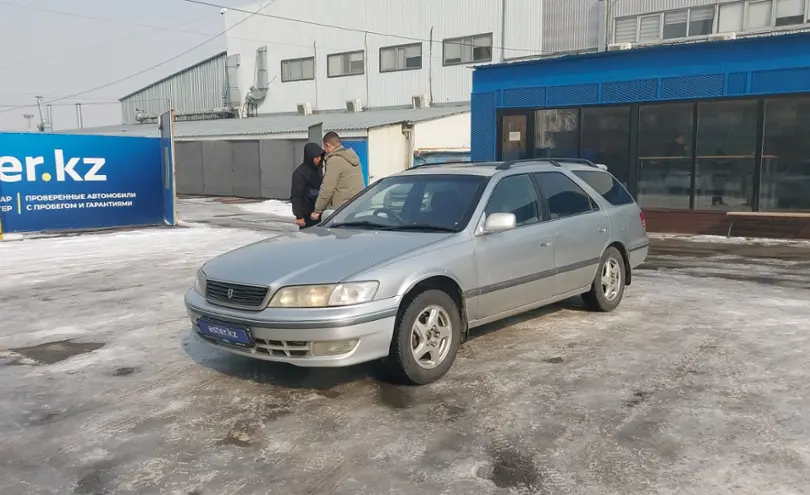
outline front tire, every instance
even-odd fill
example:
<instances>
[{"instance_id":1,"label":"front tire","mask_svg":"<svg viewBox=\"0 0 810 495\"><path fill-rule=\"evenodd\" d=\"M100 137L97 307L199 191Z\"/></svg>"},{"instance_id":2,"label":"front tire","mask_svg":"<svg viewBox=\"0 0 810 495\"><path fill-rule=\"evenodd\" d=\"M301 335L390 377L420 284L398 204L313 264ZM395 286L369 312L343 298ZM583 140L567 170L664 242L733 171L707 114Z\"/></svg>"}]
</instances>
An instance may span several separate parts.
<instances>
[{"instance_id":1,"label":"front tire","mask_svg":"<svg viewBox=\"0 0 810 495\"><path fill-rule=\"evenodd\" d=\"M583 300L588 308L594 311L605 312L610 312L616 309L622 300L625 289L625 264L621 253L614 247L609 247L604 253L601 260L590 291L582 295Z\"/></svg>"},{"instance_id":2,"label":"front tire","mask_svg":"<svg viewBox=\"0 0 810 495\"><path fill-rule=\"evenodd\" d=\"M451 297L441 290L427 290L413 298L397 320L387 364L392 376L402 382L418 385L429 384L443 377L451 367L455 359L460 345L462 324L459 309Z\"/></svg>"}]
</instances>

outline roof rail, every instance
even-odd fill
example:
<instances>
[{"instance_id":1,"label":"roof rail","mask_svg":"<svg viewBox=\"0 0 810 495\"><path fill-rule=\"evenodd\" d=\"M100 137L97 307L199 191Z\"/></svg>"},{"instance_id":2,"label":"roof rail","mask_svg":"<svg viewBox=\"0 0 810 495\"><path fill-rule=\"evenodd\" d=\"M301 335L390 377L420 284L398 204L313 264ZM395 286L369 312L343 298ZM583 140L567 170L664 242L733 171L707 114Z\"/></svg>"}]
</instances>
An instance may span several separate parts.
<instances>
[{"instance_id":1,"label":"roof rail","mask_svg":"<svg viewBox=\"0 0 810 495\"><path fill-rule=\"evenodd\" d=\"M557 167L562 167L561 163L575 163L584 164L594 168L600 168L595 163L589 160L581 158L553 157L536 157L536 158L513 160L507 161L496 167L497 170L509 170L514 165L526 162L547 162Z\"/></svg>"}]
</instances>

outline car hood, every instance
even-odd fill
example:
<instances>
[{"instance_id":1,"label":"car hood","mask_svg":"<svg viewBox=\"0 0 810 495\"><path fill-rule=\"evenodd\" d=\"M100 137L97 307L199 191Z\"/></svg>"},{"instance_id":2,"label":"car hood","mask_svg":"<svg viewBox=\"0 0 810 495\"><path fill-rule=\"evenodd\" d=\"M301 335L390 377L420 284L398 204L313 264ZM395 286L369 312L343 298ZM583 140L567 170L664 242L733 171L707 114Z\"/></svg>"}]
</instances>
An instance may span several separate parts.
<instances>
[{"instance_id":1,"label":"car hood","mask_svg":"<svg viewBox=\"0 0 810 495\"><path fill-rule=\"evenodd\" d=\"M319 227L313 227L306 230L263 240L223 254L207 262L202 269L208 279L229 282L278 287L292 285L337 283L355 274L372 268L396 257L453 235L449 233L427 233L372 231L349 229L327 229Z\"/></svg>"}]
</instances>

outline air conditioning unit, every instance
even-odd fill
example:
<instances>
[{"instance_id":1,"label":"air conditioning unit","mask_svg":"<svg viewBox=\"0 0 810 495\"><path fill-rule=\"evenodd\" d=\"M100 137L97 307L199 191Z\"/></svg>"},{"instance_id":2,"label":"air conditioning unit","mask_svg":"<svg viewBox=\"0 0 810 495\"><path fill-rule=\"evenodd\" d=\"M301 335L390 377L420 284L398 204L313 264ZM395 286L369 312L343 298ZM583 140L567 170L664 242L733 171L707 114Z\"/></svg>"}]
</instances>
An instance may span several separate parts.
<instances>
[{"instance_id":1,"label":"air conditioning unit","mask_svg":"<svg viewBox=\"0 0 810 495\"><path fill-rule=\"evenodd\" d=\"M628 42L623 42L625 43L613 43L608 45L607 50L611 51L630 50L632 48L632 44Z\"/></svg>"},{"instance_id":2,"label":"air conditioning unit","mask_svg":"<svg viewBox=\"0 0 810 495\"><path fill-rule=\"evenodd\" d=\"M726 33L717 33L709 35L707 38L710 41L736 40L736 32L728 32Z\"/></svg>"},{"instance_id":3,"label":"air conditioning unit","mask_svg":"<svg viewBox=\"0 0 810 495\"><path fill-rule=\"evenodd\" d=\"M363 110L362 103L361 99L355 99L351 100L346 100L346 111L353 113L358 113Z\"/></svg>"},{"instance_id":4,"label":"air conditioning unit","mask_svg":"<svg viewBox=\"0 0 810 495\"><path fill-rule=\"evenodd\" d=\"M305 103L301 103L297 104L297 110L298 114L303 115L311 115L313 112L313 110L311 102L303 102Z\"/></svg>"},{"instance_id":5,"label":"air conditioning unit","mask_svg":"<svg viewBox=\"0 0 810 495\"><path fill-rule=\"evenodd\" d=\"M431 101L429 93L422 95L416 95L412 97L412 104L414 109L419 109L426 108L430 107Z\"/></svg>"}]
</instances>

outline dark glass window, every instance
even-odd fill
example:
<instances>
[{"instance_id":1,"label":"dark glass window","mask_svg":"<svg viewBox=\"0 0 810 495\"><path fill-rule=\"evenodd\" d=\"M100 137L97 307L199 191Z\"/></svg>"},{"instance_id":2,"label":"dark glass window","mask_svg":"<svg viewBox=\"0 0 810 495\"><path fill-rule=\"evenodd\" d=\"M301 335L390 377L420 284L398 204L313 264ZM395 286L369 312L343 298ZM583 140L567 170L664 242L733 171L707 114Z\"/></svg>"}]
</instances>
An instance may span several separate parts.
<instances>
[{"instance_id":1,"label":"dark glass window","mask_svg":"<svg viewBox=\"0 0 810 495\"><path fill-rule=\"evenodd\" d=\"M607 166L609 171L619 179L622 183L627 184L629 172L630 124L630 106L608 107L588 108L582 109L582 157Z\"/></svg>"},{"instance_id":2,"label":"dark glass window","mask_svg":"<svg viewBox=\"0 0 810 495\"><path fill-rule=\"evenodd\" d=\"M810 210L810 117L810 97L765 100L765 109L764 141L760 195L760 210L767 211L792 210Z\"/></svg>"},{"instance_id":3,"label":"dark glass window","mask_svg":"<svg viewBox=\"0 0 810 495\"><path fill-rule=\"evenodd\" d=\"M487 216L496 213L511 213L515 215L517 227L539 222L540 221L537 193L529 175L520 175L507 177L501 180L495 187L485 210Z\"/></svg>"},{"instance_id":4,"label":"dark glass window","mask_svg":"<svg viewBox=\"0 0 810 495\"><path fill-rule=\"evenodd\" d=\"M689 209L691 185L692 155L693 115L694 104L664 104L641 106L640 111L638 141L639 158L638 203L645 208L660 208Z\"/></svg>"},{"instance_id":5,"label":"dark glass window","mask_svg":"<svg viewBox=\"0 0 810 495\"><path fill-rule=\"evenodd\" d=\"M535 148L534 157L577 157L579 150L579 118L577 109L535 110Z\"/></svg>"},{"instance_id":6,"label":"dark glass window","mask_svg":"<svg viewBox=\"0 0 810 495\"><path fill-rule=\"evenodd\" d=\"M608 173L594 170L595 171L575 171L574 174L585 182L603 197L607 201L614 206L618 206L635 203L633 198L625 188L618 180Z\"/></svg>"},{"instance_id":7,"label":"dark glass window","mask_svg":"<svg viewBox=\"0 0 810 495\"><path fill-rule=\"evenodd\" d=\"M711 102L698 104L698 123L696 149L697 153L697 166L694 209L752 210L752 199L757 127L757 102L753 100L739 101Z\"/></svg>"},{"instance_id":8,"label":"dark glass window","mask_svg":"<svg viewBox=\"0 0 810 495\"><path fill-rule=\"evenodd\" d=\"M595 206L589 195L572 180L560 172L542 172L534 174L543 195L547 203L551 219L563 218L593 211Z\"/></svg>"},{"instance_id":9,"label":"dark glass window","mask_svg":"<svg viewBox=\"0 0 810 495\"><path fill-rule=\"evenodd\" d=\"M687 36L688 18L688 10L679 10L681 11L666 12L664 16L663 39L669 39L682 38Z\"/></svg>"},{"instance_id":10,"label":"dark glass window","mask_svg":"<svg viewBox=\"0 0 810 495\"><path fill-rule=\"evenodd\" d=\"M688 36L695 36L708 35L712 33L714 24L715 10L715 6L709 6L707 7L694 8L690 9L689 31Z\"/></svg>"}]
</instances>

